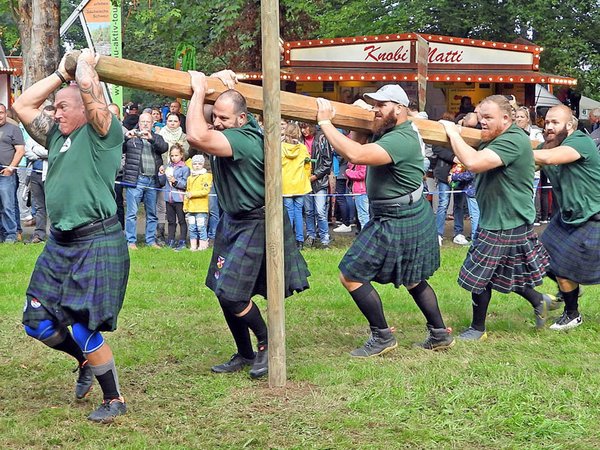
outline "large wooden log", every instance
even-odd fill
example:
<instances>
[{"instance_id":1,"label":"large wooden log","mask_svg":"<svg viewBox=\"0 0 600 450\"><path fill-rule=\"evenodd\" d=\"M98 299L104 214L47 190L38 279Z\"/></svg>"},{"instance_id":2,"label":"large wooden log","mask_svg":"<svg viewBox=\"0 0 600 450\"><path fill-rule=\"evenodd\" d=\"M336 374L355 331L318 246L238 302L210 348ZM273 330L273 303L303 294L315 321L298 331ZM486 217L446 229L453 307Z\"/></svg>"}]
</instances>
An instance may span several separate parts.
<instances>
[{"instance_id":1,"label":"large wooden log","mask_svg":"<svg viewBox=\"0 0 600 450\"><path fill-rule=\"evenodd\" d=\"M104 56L100 56L96 69L101 80L108 83L144 90L176 98L191 98L192 93L189 73L128 60ZM281 114L282 118L311 122L316 122L317 103L315 98L288 92L280 92ZM373 124L374 113L355 106L337 102L332 102L336 110L336 115L332 122L338 127L345 129L369 132ZM429 144L450 146L443 126L437 122L415 118L414 122L417 126L424 140ZM263 87L241 82L236 85L236 89L246 98L249 109L253 112L263 112ZM207 102L213 103L226 88L219 80L208 78L209 88L216 92L206 97ZM461 133L466 142L475 147L480 144L480 130L463 128ZM76 52L72 52L74 56L67 65L69 72L74 73Z\"/></svg>"}]
</instances>

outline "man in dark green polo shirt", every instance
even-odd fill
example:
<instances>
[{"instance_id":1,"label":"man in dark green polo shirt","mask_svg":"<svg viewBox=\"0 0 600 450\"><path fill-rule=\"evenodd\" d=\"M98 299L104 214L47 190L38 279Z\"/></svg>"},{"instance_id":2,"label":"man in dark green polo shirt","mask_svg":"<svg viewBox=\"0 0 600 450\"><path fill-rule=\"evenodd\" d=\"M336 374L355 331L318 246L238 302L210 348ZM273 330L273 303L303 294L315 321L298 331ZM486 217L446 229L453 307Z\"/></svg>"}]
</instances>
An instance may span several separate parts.
<instances>
[{"instance_id":1,"label":"man in dark green polo shirt","mask_svg":"<svg viewBox=\"0 0 600 450\"><path fill-rule=\"evenodd\" d=\"M579 284L600 284L600 155L592 139L580 131L577 131L572 111L567 106L561 105L549 109L545 119L545 142L534 152L535 162L543 166L542 169L551 182L557 199L559 214L555 214L547 228L542 235L541 239L551 258L550 262L549 275L557 281L561 295L565 303L563 315L549 328L555 330L565 330L577 327L583 322L578 309Z\"/></svg>"},{"instance_id":2,"label":"man in dark green polo shirt","mask_svg":"<svg viewBox=\"0 0 600 450\"><path fill-rule=\"evenodd\" d=\"M442 350L454 346L454 340L444 322L438 306L436 294L426 280L439 268L440 255L434 217L428 202L423 198L422 183L424 168L419 136L408 120L408 96L398 84L382 86L376 93L364 94L366 98L374 103L375 125L373 142L364 144L349 139L337 130L331 121L335 113L330 101L318 98L318 123L333 148L351 163L367 165L367 193L374 216L361 231L339 265L341 282L370 324L371 335L365 344L349 353L354 357L366 358L381 355L397 347L397 343L386 320L381 299L371 282L405 286L426 319L428 337L418 346L430 350Z\"/></svg>"},{"instance_id":3,"label":"man in dark green polo shirt","mask_svg":"<svg viewBox=\"0 0 600 450\"><path fill-rule=\"evenodd\" d=\"M452 122L442 121L455 154L469 171L476 173L476 197L480 210L479 229L461 269L458 284L472 293L473 319L470 327L458 337L467 340L481 340L487 338L485 320L493 289L503 293L515 292L523 297L534 307L537 328L544 326L551 298L535 291L534 287L541 284L549 258L533 229L535 214L533 194L534 165L532 148L528 136L512 122L512 108L505 96L495 95L485 98L476 109L482 128L482 143L478 150L468 145L461 136L459 127Z\"/></svg>"},{"instance_id":4,"label":"man in dark green polo shirt","mask_svg":"<svg viewBox=\"0 0 600 450\"><path fill-rule=\"evenodd\" d=\"M266 261L264 159L263 135L252 115L248 113L245 98L238 92L232 89L223 92L215 102L213 109L213 130L204 118L204 101L207 89L206 77L202 73L190 71L193 95L188 108L187 123L187 139L191 145L210 155L215 188L220 206L224 212L217 229L212 258L205 283L217 296L227 323L236 343L237 351L229 361L212 367L214 373L228 373L240 371L247 366L253 366L249 372L251 378L258 378L266 375L268 370L268 349L267 328L259 309L251 298L257 294L266 297ZM288 220L284 219L285 297L308 288L308 268L296 246L295 239ZM236 75L229 71L214 74L232 87ZM249 329L255 334L258 342L258 353L254 352L250 338Z\"/></svg>"}]
</instances>

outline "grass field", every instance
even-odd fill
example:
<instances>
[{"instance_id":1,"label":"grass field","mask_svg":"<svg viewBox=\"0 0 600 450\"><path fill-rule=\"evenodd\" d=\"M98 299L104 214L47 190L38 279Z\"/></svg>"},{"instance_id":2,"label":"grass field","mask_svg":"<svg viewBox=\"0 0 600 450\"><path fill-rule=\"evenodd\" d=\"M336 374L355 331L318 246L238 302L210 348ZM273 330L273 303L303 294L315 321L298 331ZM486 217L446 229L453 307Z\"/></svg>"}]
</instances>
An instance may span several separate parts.
<instances>
[{"instance_id":1,"label":"grass field","mask_svg":"<svg viewBox=\"0 0 600 450\"><path fill-rule=\"evenodd\" d=\"M0 245L0 449L130 449L153 448L175 449L246 448L338 448L575 449L600 448L600 309L595 301L600 289L588 287L582 300L583 326L568 333L534 330L532 308L518 296L495 294L489 312L487 342L469 344L460 342L449 352L434 353L410 347L425 337L424 320L406 291L378 285L390 325L397 327L398 348L384 357L368 360L353 360L347 353L367 339L368 325L337 279L337 265L345 249L305 251L312 274L310 290L286 301L288 383L285 389L269 389L267 381L251 381L246 374L216 375L209 372L210 366L228 359L235 350L216 300L203 283L210 254L141 249L133 253L130 281L117 332L105 335L116 356L122 390L128 402L129 413L112 426L97 426L84 418L102 399L97 385L89 399L81 403L74 400L74 361L25 336L20 323L25 291L40 245ZM470 322L470 297L456 285L456 276L467 249L451 245L442 248L443 266L430 281L437 292L446 323L459 332ZM555 292L554 283L547 281L546 291ZM256 302L264 311L267 302L261 299Z\"/></svg>"}]
</instances>

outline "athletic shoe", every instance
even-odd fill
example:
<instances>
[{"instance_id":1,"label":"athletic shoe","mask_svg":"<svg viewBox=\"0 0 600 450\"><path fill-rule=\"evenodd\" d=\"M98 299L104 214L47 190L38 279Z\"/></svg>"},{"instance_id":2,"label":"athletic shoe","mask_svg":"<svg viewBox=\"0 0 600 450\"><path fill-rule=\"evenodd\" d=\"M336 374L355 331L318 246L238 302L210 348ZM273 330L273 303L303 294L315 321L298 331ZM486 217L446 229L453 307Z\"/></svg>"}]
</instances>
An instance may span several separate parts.
<instances>
[{"instance_id":1,"label":"athletic shoe","mask_svg":"<svg viewBox=\"0 0 600 450\"><path fill-rule=\"evenodd\" d=\"M454 244L461 245L470 245L470 242L466 239L464 235L460 234L458 234L454 237L453 242Z\"/></svg>"},{"instance_id":2,"label":"athletic shoe","mask_svg":"<svg viewBox=\"0 0 600 450\"><path fill-rule=\"evenodd\" d=\"M469 327L458 336L459 339L464 340L476 341L478 340L482 341L486 339L487 339L487 334L484 330L483 332L475 329L473 327Z\"/></svg>"},{"instance_id":3,"label":"athletic shoe","mask_svg":"<svg viewBox=\"0 0 600 450\"><path fill-rule=\"evenodd\" d=\"M549 220L540 220L540 223L543 224L548 224L549 222Z\"/></svg>"},{"instance_id":4,"label":"athletic shoe","mask_svg":"<svg viewBox=\"0 0 600 450\"><path fill-rule=\"evenodd\" d=\"M541 329L545 326L548 314L554 297L548 294L542 294L542 300L540 304L534 308L535 318L535 326L537 329Z\"/></svg>"},{"instance_id":5,"label":"athletic shoe","mask_svg":"<svg viewBox=\"0 0 600 450\"><path fill-rule=\"evenodd\" d=\"M439 246L442 246L443 240L443 236L439 235L438 236L438 240Z\"/></svg>"},{"instance_id":6,"label":"athletic shoe","mask_svg":"<svg viewBox=\"0 0 600 450\"><path fill-rule=\"evenodd\" d=\"M560 331L572 329L577 327L582 324L582 318L579 312L575 317L570 317L565 311L556 321L553 325L550 326L550 329Z\"/></svg>"},{"instance_id":7,"label":"athletic shoe","mask_svg":"<svg viewBox=\"0 0 600 450\"><path fill-rule=\"evenodd\" d=\"M134 243L130 243L129 245L128 243L128 248L131 250L137 250L138 248L136 244Z\"/></svg>"},{"instance_id":8,"label":"athletic shoe","mask_svg":"<svg viewBox=\"0 0 600 450\"><path fill-rule=\"evenodd\" d=\"M352 232L352 227L353 226L349 225L342 224L332 230L333 232L340 233L347 233Z\"/></svg>"},{"instance_id":9,"label":"athletic shoe","mask_svg":"<svg viewBox=\"0 0 600 450\"><path fill-rule=\"evenodd\" d=\"M232 373L240 371L248 366L252 366L256 358L251 359L247 359L237 353L232 356L230 360L222 364L211 367L211 371L215 373Z\"/></svg>"},{"instance_id":10,"label":"athletic shoe","mask_svg":"<svg viewBox=\"0 0 600 450\"><path fill-rule=\"evenodd\" d=\"M307 247L313 247L315 242L315 238L313 237L308 236L305 240L304 245L305 249Z\"/></svg>"},{"instance_id":11,"label":"athletic shoe","mask_svg":"<svg viewBox=\"0 0 600 450\"><path fill-rule=\"evenodd\" d=\"M125 414L127 410L124 398L120 397L115 399L109 400L104 400L100 406L93 412L88 416L88 420L99 423L110 423L114 421L115 417Z\"/></svg>"},{"instance_id":12,"label":"athletic shoe","mask_svg":"<svg viewBox=\"0 0 600 450\"><path fill-rule=\"evenodd\" d=\"M455 339L451 335L451 330L447 328L433 328L427 325L428 334L425 340L421 343L414 344L416 346L428 350L434 350L432 351L443 350L448 349L455 345Z\"/></svg>"},{"instance_id":13,"label":"athletic shoe","mask_svg":"<svg viewBox=\"0 0 600 450\"><path fill-rule=\"evenodd\" d=\"M184 240L180 240L174 248L175 251L181 251L186 249L186 243Z\"/></svg>"},{"instance_id":14,"label":"athletic shoe","mask_svg":"<svg viewBox=\"0 0 600 450\"><path fill-rule=\"evenodd\" d=\"M541 223L539 222L535 222L534 221L533 226L537 227L541 225Z\"/></svg>"},{"instance_id":15,"label":"athletic shoe","mask_svg":"<svg viewBox=\"0 0 600 450\"><path fill-rule=\"evenodd\" d=\"M365 358L382 355L397 347L397 342L390 329L389 328L383 329L379 329L375 327L371 327L371 335L367 341L363 346L352 351L350 355L354 357Z\"/></svg>"},{"instance_id":16,"label":"athletic shoe","mask_svg":"<svg viewBox=\"0 0 600 450\"><path fill-rule=\"evenodd\" d=\"M251 378L256 379L267 375L268 371L268 347L265 345L260 345L256 354L252 368L249 372Z\"/></svg>"},{"instance_id":17,"label":"athletic shoe","mask_svg":"<svg viewBox=\"0 0 600 450\"><path fill-rule=\"evenodd\" d=\"M89 393L92 387L94 376L91 368L86 360L82 365L74 370L78 370L79 372L78 378L76 382L75 394L77 399L82 399L86 397Z\"/></svg>"}]
</instances>

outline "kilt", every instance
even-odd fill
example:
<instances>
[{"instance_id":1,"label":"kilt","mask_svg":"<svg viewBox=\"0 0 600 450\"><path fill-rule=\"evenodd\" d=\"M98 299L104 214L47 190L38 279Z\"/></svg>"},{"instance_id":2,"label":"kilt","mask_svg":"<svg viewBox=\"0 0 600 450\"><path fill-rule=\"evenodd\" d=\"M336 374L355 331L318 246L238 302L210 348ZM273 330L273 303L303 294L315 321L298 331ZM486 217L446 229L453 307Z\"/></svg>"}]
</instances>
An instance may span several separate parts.
<instances>
[{"instance_id":1,"label":"kilt","mask_svg":"<svg viewBox=\"0 0 600 450\"><path fill-rule=\"evenodd\" d=\"M36 263L26 294L26 301L22 324L36 328L42 320L51 320L60 327L78 323L86 325L90 330L105 331L114 331L117 326L117 318L122 306L128 279L130 262L127 246L120 224L116 224L87 236L61 242L51 232L45 246Z\"/></svg>"},{"instance_id":2,"label":"kilt","mask_svg":"<svg viewBox=\"0 0 600 450\"><path fill-rule=\"evenodd\" d=\"M224 212L217 228L212 257L206 279L206 286L213 291L219 299L231 301L246 301L255 295L261 295L266 298L267 294L266 259L266 242L264 208L249 213L243 217L234 217ZM284 213L284 264L285 286L284 291L286 299L295 292L300 292L310 287L307 279L310 274L306 263L296 246L295 235L292 230L288 218Z\"/></svg>"},{"instance_id":3,"label":"kilt","mask_svg":"<svg viewBox=\"0 0 600 450\"><path fill-rule=\"evenodd\" d=\"M478 294L484 291L487 286L491 284L492 289L504 293L509 293L521 287L527 287L532 288L541 284L547 268L549 257L533 229L532 225L524 225L508 230L493 230L480 229L475 240L469 250L460 272L458 280L459 285L470 292Z\"/></svg>"},{"instance_id":4,"label":"kilt","mask_svg":"<svg viewBox=\"0 0 600 450\"><path fill-rule=\"evenodd\" d=\"M339 264L339 269L347 279L364 283L374 281L382 284L393 283L396 287L418 283L430 277L440 265L440 251L433 213L428 203L422 198L413 204L383 208L374 207L374 216L361 231Z\"/></svg>"},{"instance_id":5,"label":"kilt","mask_svg":"<svg viewBox=\"0 0 600 450\"><path fill-rule=\"evenodd\" d=\"M552 220L540 238L550 257L550 271L557 276L582 284L600 284L600 221L594 221L590 220L579 226L575 226L564 223L558 213Z\"/></svg>"}]
</instances>

